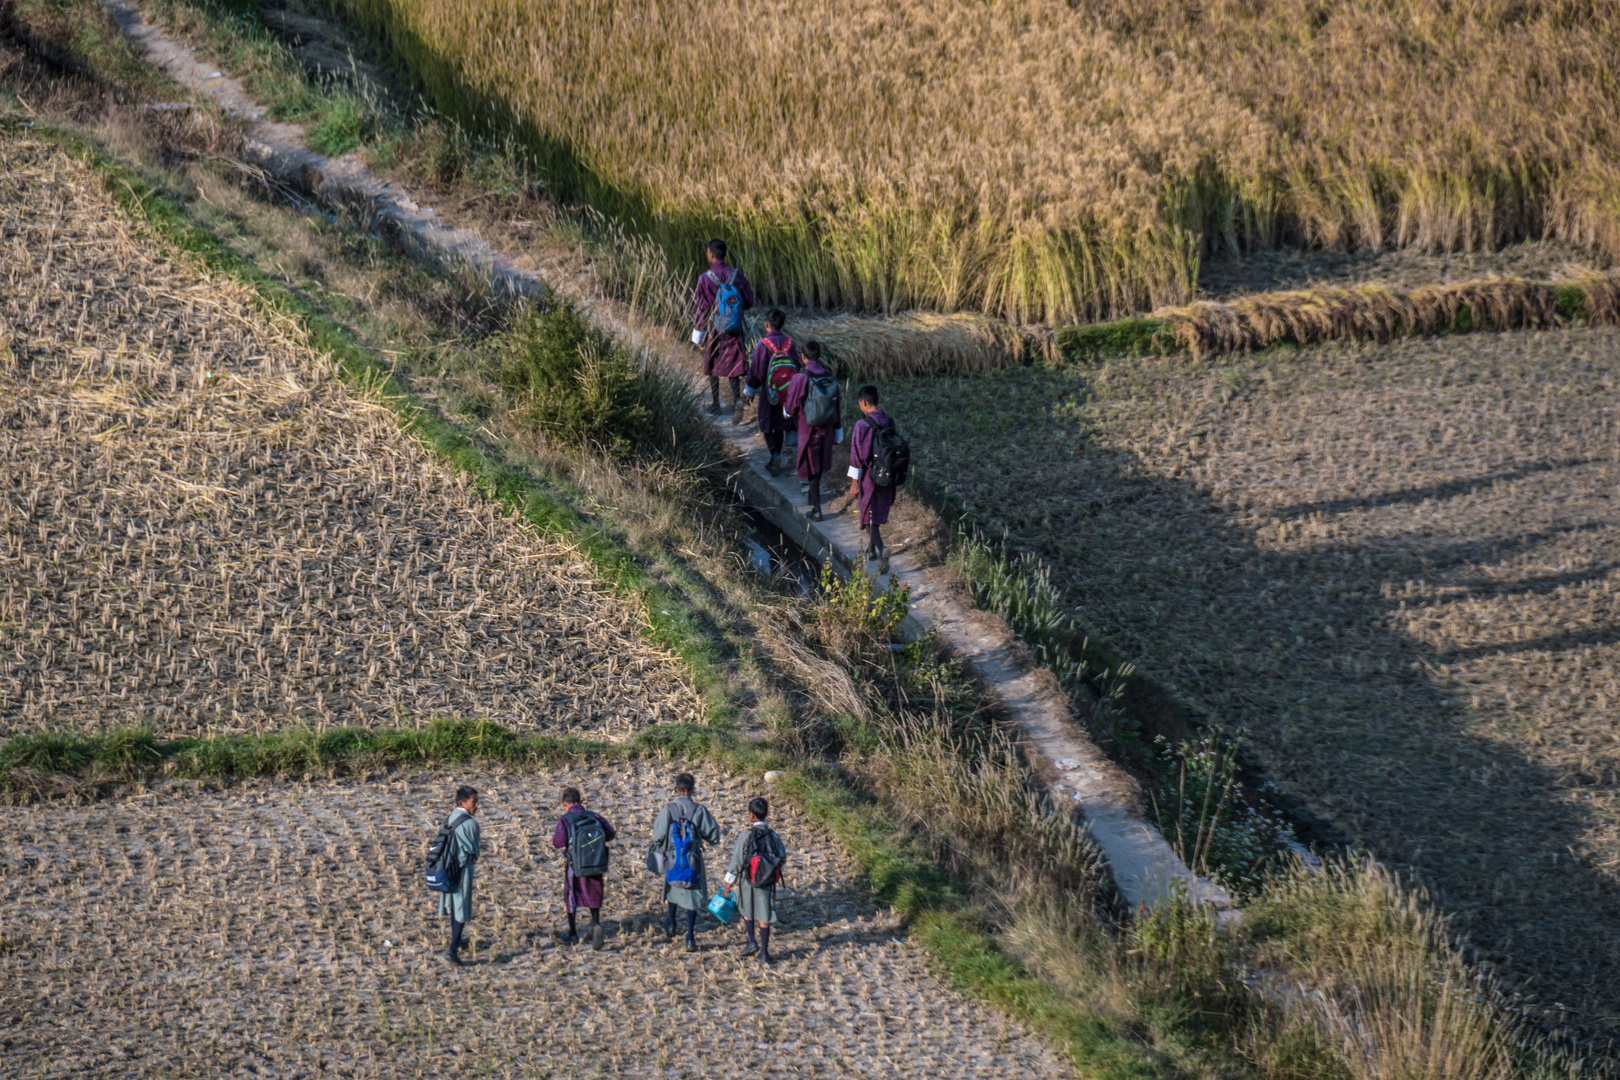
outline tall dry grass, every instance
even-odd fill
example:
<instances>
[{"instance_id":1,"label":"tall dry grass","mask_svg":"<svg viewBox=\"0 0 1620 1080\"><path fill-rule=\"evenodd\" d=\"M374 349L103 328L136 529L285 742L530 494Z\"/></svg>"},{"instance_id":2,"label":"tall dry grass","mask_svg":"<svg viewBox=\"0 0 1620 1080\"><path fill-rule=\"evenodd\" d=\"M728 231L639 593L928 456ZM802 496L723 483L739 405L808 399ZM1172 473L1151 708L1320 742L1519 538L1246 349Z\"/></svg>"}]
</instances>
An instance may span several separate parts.
<instances>
[{"instance_id":1,"label":"tall dry grass","mask_svg":"<svg viewBox=\"0 0 1620 1080\"><path fill-rule=\"evenodd\" d=\"M1185 220L1197 176L1257 175L1264 169L1269 133L1249 110L1233 107L1204 76L1144 61L1057 0L966 7L930 0L892 7L719 0L698 10L666 0L621 4L574 0L542 5L526 0L335 0L336 5L385 35L423 80L440 108L464 121L517 120L557 189L657 235L689 267L709 233L725 234L758 286L778 303L894 311L911 307L980 310L1020 322L1098 316L1185 299L1195 280L1198 250Z\"/></svg>"},{"instance_id":2,"label":"tall dry grass","mask_svg":"<svg viewBox=\"0 0 1620 1080\"><path fill-rule=\"evenodd\" d=\"M1379 3L1372 0L1221 0L1197 6L1027 0L967 7L929 0L898 4L717 0L698 9L664 0L627 4L588 0L332 0L391 41L444 111L466 122L517 125L555 189L652 234L682 271L694 268L703 237L723 233L773 302L878 309L974 310L1023 322L1100 317L1189 299L1202 250L1295 242L1377 248L1472 249L1544 234L1620 253L1620 87L1609 76L1620 60L1620 12L1586 0Z\"/></svg>"}]
</instances>

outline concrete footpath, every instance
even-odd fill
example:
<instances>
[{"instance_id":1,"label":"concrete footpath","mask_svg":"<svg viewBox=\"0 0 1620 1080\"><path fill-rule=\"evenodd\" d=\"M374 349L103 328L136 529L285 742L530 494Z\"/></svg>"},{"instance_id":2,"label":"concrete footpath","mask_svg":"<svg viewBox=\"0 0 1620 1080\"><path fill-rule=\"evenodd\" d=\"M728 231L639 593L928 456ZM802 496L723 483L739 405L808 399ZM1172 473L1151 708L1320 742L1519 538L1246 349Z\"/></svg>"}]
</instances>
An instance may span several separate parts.
<instances>
[{"instance_id":1,"label":"concrete footpath","mask_svg":"<svg viewBox=\"0 0 1620 1080\"><path fill-rule=\"evenodd\" d=\"M999 621L974 610L957 592L940 587L938 568L922 566L902 552L893 556L884 586L909 585L912 599L906 632L918 636L931 628L1000 701L1056 775L1051 791L1062 803L1078 807L1123 896L1131 905L1153 905L1176 890L1228 912L1235 906L1225 888L1192 873L1163 838L1139 816L1137 784L1090 741L1052 677L1020 659L1028 654ZM244 155L278 180L335 209L358 210L411 255L440 266L472 266L508 295L535 295L546 287L542 277L521 268L476 232L451 226L432 210L371 173L354 157L326 158L307 149L300 126L274 122L237 81L196 57L189 47L148 22L124 0L103 0L125 33L145 55L179 82L249 124ZM773 479L765 470L768 454L755 426L718 425L743 462L734 482L743 499L810 555L846 575L869 568L858 560L866 539L857 526L854 508L815 524L802 516L803 498L791 470ZM830 508L844 500L846 452L836 450L824 505ZM649 342L606 304L595 304L592 314L606 327L645 345ZM665 355L668 361L687 371L682 357Z\"/></svg>"}]
</instances>

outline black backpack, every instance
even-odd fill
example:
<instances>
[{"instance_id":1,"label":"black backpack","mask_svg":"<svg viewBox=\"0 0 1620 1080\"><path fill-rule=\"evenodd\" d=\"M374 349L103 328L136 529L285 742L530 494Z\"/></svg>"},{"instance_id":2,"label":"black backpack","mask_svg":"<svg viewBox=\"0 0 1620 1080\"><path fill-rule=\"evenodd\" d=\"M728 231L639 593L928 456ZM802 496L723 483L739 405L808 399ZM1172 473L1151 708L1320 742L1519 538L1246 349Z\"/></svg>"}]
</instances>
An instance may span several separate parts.
<instances>
[{"instance_id":1,"label":"black backpack","mask_svg":"<svg viewBox=\"0 0 1620 1080\"><path fill-rule=\"evenodd\" d=\"M458 888L462 870L459 854L459 847L453 836L455 826L451 824L455 812L453 810L430 843L424 869L428 888L431 892L446 893L454 892Z\"/></svg>"},{"instance_id":2,"label":"black backpack","mask_svg":"<svg viewBox=\"0 0 1620 1080\"><path fill-rule=\"evenodd\" d=\"M588 810L582 810L577 813L571 811L563 817L567 831L567 842L566 851L569 863L576 877L604 877L608 871L609 859L606 832L599 818Z\"/></svg>"},{"instance_id":3,"label":"black backpack","mask_svg":"<svg viewBox=\"0 0 1620 1080\"><path fill-rule=\"evenodd\" d=\"M806 373L808 384L808 390L802 407L805 423L812 427L831 427L839 423L842 414L840 386L836 377L829 372L818 375Z\"/></svg>"},{"instance_id":4,"label":"black backpack","mask_svg":"<svg viewBox=\"0 0 1620 1080\"><path fill-rule=\"evenodd\" d=\"M745 872L749 884L758 888L773 886L780 881L782 863L771 848L760 843L764 836L774 837L774 833L768 828L762 829L750 829L750 837L748 855L745 865Z\"/></svg>"},{"instance_id":5,"label":"black backpack","mask_svg":"<svg viewBox=\"0 0 1620 1080\"><path fill-rule=\"evenodd\" d=\"M867 421L873 430L872 451L867 468L874 487L895 488L903 485L908 474L910 453L908 442L899 435L897 427L891 419L887 427L879 427L874 423Z\"/></svg>"}]
</instances>

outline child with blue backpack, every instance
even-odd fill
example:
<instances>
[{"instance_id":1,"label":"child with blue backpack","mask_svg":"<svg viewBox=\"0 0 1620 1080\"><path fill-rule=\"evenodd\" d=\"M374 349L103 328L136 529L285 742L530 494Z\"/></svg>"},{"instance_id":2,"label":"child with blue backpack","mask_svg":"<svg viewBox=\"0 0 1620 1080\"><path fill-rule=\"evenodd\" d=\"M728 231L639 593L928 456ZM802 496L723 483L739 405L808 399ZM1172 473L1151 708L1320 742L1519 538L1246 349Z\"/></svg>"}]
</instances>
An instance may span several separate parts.
<instances>
[{"instance_id":1,"label":"child with blue backpack","mask_svg":"<svg viewBox=\"0 0 1620 1080\"><path fill-rule=\"evenodd\" d=\"M677 927L677 911L684 908L686 927L686 952L696 952L695 931L698 912L706 908L708 897L703 855L703 844L717 845L720 839L719 827L712 814L693 797L695 781L691 774L682 772L675 777L672 783L674 798L660 813L654 824L651 855L664 873L663 898L667 906L665 926L666 940L673 940Z\"/></svg>"},{"instance_id":2,"label":"child with blue backpack","mask_svg":"<svg viewBox=\"0 0 1620 1080\"><path fill-rule=\"evenodd\" d=\"M741 271L726 264L727 247L724 241L715 238L708 243L710 266L699 278L694 297L694 341L704 348L704 371L709 379L711 394L710 414L721 413L719 387L721 378L729 379L733 422L741 422L740 383L748 364L743 313L754 305L754 290Z\"/></svg>"}]
</instances>

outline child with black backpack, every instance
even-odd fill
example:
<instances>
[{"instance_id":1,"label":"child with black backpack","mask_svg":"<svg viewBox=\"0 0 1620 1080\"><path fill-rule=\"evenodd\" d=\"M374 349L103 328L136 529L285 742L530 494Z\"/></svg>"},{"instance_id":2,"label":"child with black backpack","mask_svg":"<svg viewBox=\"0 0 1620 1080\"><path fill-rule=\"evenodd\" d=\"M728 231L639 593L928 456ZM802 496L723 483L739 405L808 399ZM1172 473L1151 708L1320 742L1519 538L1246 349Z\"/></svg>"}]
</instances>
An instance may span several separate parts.
<instances>
[{"instance_id":1,"label":"child with black backpack","mask_svg":"<svg viewBox=\"0 0 1620 1080\"><path fill-rule=\"evenodd\" d=\"M599 920L604 894L604 878L608 870L609 856L608 844L617 837L613 826L603 817L583 807L580 789L569 786L562 791L563 814L556 825L552 838L553 847L563 850L565 857L565 907L568 923L568 935L562 940L569 945L577 943L576 911L583 906L590 912L593 951L603 948L603 930Z\"/></svg>"},{"instance_id":2,"label":"child with black backpack","mask_svg":"<svg viewBox=\"0 0 1620 1080\"><path fill-rule=\"evenodd\" d=\"M896 424L879 407L878 390L869 384L859 391L857 402L863 417L855 423L851 439L849 474L852 480L850 497L859 497L859 526L868 531L868 557L878 559L878 574L887 574L889 569L889 553L882 543L880 529L887 521L897 488L905 482L909 464L909 445L900 437Z\"/></svg>"},{"instance_id":3,"label":"child with black backpack","mask_svg":"<svg viewBox=\"0 0 1620 1080\"><path fill-rule=\"evenodd\" d=\"M813 340L806 343L804 354L804 367L792 377L782 398L784 411L797 423L798 445L796 454L797 476L808 483L808 508L805 515L812 521L821 521L821 478L831 467L833 446L842 440L842 413L841 392L837 378L821 364L821 344Z\"/></svg>"},{"instance_id":4,"label":"child with black backpack","mask_svg":"<svg viewBox=\"0 0 1620 1080\"><path fill-rule=\"evenodd\" d=\"M475 865L480 849L480 828L476 818L479 808L479 794L473 787L462 785L455 791L455 805L430 845L426 869L429 888L438 894L440 914L449 914L451 931L445 958L451 964L461 967L460 951L466 944L463 938L465 924L471 919Z\"/></svg>"},{"instance_id":5,"label":"child with black backpack","mask_svg":"<svg viewBox=\"0 0 1620 1080\"><path fill-rule=\"evenodd\" d=\"M774 904L776 886L780 883L787 853L780 839L766 822L769 811L768 800L757 796L748 804L749 827L737 840L725 880L727 891L735 890L738 912L744 923L747 939L742 955L746 958L757 954L763 963L772 964L769 946L771 931L777 920ZM758 938L756 943L756 922L758 926Z\"/></svg>"},{"instance_id":6,"label":"child with black backpack","mask_svg":"<svg viewBox=\"0 0 1620 1080\"><path fill-rule=\"evenodd\" d=\"M686 952L696 952L695 933L698 912L706 908L708 899L703 844L717 845L720 838L719 827L709 810L694 799L695 780L691 774L682 772L673 779L674 800L661 811L654 824L652 849L649 853L649 868L656 868L664 880L663 899L667 905L666 938L672 940L676 932L677 911L684 908L686 915Z\"/></svg>"}]
</instances>

